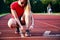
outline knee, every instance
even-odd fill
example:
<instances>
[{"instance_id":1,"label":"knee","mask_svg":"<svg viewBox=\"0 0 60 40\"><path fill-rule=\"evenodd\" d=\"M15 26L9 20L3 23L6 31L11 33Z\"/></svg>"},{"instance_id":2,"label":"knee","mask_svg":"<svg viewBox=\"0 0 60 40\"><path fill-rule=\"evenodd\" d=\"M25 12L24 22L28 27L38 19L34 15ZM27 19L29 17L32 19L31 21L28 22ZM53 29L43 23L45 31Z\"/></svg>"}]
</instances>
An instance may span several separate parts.
<instances>
[{"instance_id":1,"label":"knee","mask_svg":"<svg viewBox=\"0 0 60 40\"><path fill-rule=\"evenodd\" d=\"M8 27L11 28L15 28L16 27L16 23L15 19L11 18L12 19L9 19L8 23Z\"/></svg>"}]
</instances>

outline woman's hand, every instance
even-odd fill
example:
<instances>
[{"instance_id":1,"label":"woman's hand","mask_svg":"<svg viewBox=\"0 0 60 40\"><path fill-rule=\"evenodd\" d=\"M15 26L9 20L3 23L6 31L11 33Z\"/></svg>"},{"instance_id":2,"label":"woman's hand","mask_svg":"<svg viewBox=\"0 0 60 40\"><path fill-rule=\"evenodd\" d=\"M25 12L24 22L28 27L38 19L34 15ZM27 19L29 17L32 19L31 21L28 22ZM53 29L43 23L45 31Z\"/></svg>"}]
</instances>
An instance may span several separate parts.
<instances>
[{"instance_id":1,"label":"woman's hand","mask_svg":"<svg viewBox=\"0 0 60 40\"><path fill-rule=\"evenodd\" d=\"M33 29L34 27L32 24L29 28L29 29Z\"/></svg>"},{"instance_id":2,"label":"woman's hand","mask_svg":"<svg viewBox=\"0 0 60 40\"><path fill-rule=\"evenodd\" d=\"M20 29L23 30L23 26L20 26Z\"/></svg>"}]
</instances>

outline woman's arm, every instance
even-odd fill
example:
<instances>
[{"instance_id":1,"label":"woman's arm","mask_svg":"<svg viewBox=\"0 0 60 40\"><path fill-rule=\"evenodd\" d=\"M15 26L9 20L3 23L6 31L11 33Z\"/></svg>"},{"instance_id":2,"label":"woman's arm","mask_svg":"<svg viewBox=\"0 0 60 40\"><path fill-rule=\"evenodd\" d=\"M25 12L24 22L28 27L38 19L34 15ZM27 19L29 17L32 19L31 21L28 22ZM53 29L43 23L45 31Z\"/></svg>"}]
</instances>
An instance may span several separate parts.
<instances>
[{"instance_id":1,"label":"woman's arm","mask_svg":"<svg viewBox=\"0 0 60 40\"><path fill-rule=\"evenodd\" d=\"M31 17L32 19L31 20L32 24L30 25L34 26L34 21L33 14L31 12Z\"/></svg>"},{"instance_id":2,"label":"woman's arm","mask_svg":"<svg viewBox=\"0 0 60 40\"><path fill-rule=\"evenodd\" d=\"M16 11L12 9L11 8L11 12L15 19L19 26L22 28L22 26L17 15Z\"/></svg>"}]
</instances>

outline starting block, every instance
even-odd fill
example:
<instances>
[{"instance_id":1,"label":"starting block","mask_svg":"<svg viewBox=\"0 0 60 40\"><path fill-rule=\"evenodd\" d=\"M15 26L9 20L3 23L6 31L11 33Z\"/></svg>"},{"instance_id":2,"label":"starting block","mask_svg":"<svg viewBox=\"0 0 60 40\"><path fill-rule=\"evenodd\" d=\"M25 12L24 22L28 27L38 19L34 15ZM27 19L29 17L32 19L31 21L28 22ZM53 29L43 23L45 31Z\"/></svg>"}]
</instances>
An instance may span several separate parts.
<instances>
[{"instance_id":1,"label":"starting block","mask_svg":"<svg viewBox=\"0 0 60 40\"><path fill-rule=\"evenodd\" d=\"M47 36L52 32L50 31L45 31L43 35L43 36Z\"/></svg>"},{"instance_id":2,"label":"starting block","mask_svg":"<svg viewBox=\"0 0 60 40\"><path fill-rule=\"evenodd\" d=\"M50 35L51 31L45 31L43 35L44 36L59 36L60 38L60 34L54 34L56 35L51 34Z\"/></svg>"}]
</instances>

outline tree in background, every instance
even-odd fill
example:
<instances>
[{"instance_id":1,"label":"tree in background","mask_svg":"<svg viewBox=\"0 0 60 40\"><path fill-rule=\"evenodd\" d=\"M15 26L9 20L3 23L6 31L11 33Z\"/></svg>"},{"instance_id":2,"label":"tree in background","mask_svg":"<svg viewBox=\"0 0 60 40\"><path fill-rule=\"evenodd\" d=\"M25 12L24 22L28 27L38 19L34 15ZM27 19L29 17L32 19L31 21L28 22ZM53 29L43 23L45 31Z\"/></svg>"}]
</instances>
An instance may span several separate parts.
<instances>
[{"instance_id":1,"label":"tree in background","mask_svg":"<svg viewBox=\"0 0 60 40\"><path fill-rule=\"evenodd\" d=\"M0 13L5 13L10 12L10 5L13 1L17 1L15 0L0 0Z\"/></svg>"},{"instance_id":2,"label":"tree in background","mask_svg":"<svg viewBox=\"0 0 60 40\"><path fill-rule=\"evenodd\" d=\"M4 3L8 5L10 5L13 1L17 1L15 0L4 0Z\"/></svg>"},{"instance_id":3,"label":"tree in background","mask_svg":"<svg viewBox=\"0 0 60 40\"><path fill-rule=\"evenodd\" d=\"M33 12L39 13L46 12L47 12L47 8L48 4L51 4L52 10L54 12L60 12L60 0L30 0L31 6L32 13ZM17 1L15 0L0 0L0 12L8 12L6 11L10 12L10 5L13 1Z\"/></svg>"},{"instance_id":4,"label":"tree in background","mask_svg":"<svg viewBox=\"0 0 60 40\"><path fill-rule=\"evenodd\" d=\"M32 12L37 12L38 13L44 11L43 9L44 7L41 1L39 0L30 0Z\"/></svg>"},{"instance_id":5,"label":"tree in background","mask_svg":"<svg viewBox=\"0 0 60 40\"><path fill-rule=\"evenodd\" d=\"M0 14L3 13L9 12L9 9L8 4L7 6L4 2L4 0L0 0Z\"/></svg>"},{"instance_id":6,"label":"tree in background","mask_svg":"<svg viewBox=\"0 0 60 40\"><path fill-rule=\"evenodd\" d=\"M47 12L47 8L48 4L51 4L52 8L52 11L55 12L60 12L60 0L30 0L33 13L34 12L39 12L37 13L42 12Z\"/></svg>"}]
</instances>

